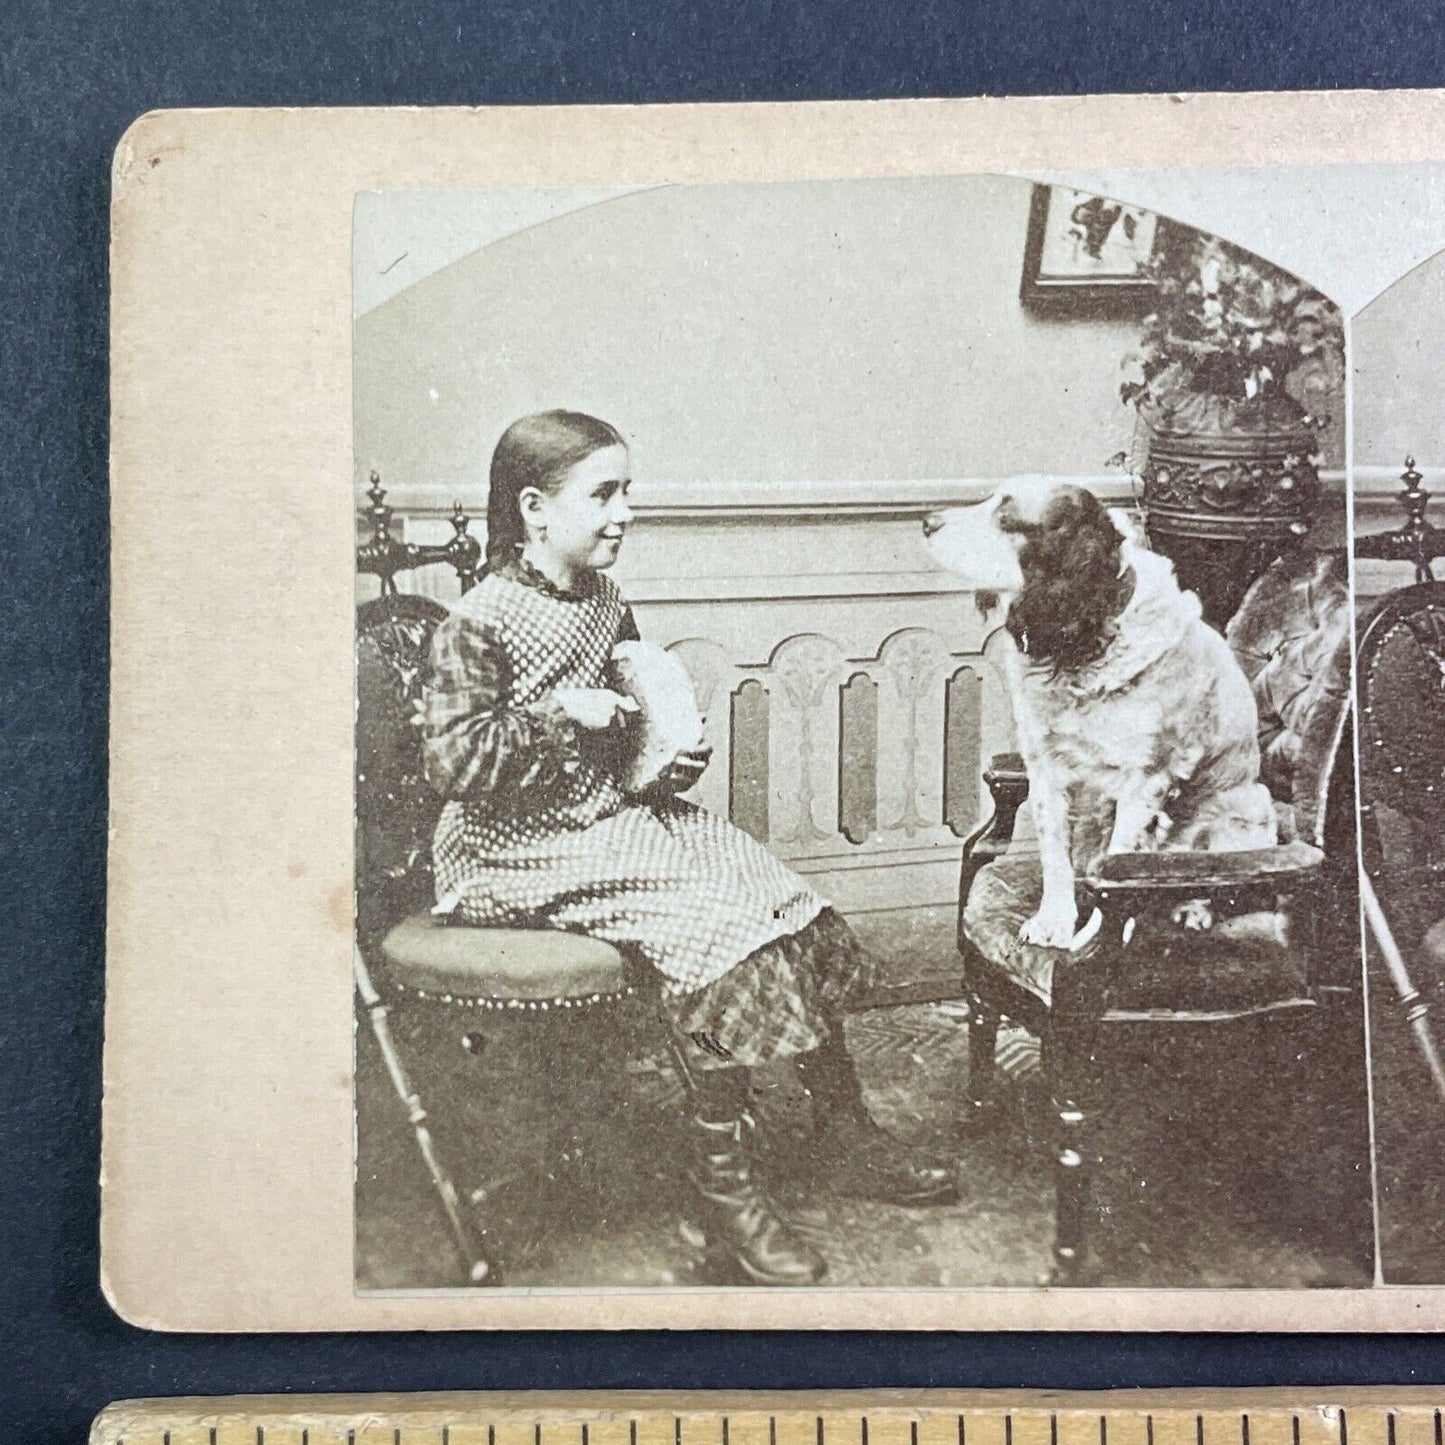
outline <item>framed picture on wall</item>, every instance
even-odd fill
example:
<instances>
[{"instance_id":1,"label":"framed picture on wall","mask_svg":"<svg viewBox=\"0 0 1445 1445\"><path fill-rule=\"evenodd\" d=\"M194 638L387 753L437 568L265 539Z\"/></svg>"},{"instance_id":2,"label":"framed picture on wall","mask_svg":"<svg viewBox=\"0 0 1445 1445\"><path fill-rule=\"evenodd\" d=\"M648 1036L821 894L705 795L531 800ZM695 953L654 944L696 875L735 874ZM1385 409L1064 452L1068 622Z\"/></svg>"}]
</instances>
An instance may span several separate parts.
<instances>
[{"instance_id":1,"label":"framed picture on wall","mask_svg":"<svg viewBox=\"0 0 1445 1445\"><path fill-rule=\"evenodd\" d=\"M1033 188L1019 297L1029 307L1081 314L1114 314L1146 308L1155 287L1147 272L1164 222L1156 214L1124 202L1059 185L1037 184Z\"/></svg>"}]
</instances>

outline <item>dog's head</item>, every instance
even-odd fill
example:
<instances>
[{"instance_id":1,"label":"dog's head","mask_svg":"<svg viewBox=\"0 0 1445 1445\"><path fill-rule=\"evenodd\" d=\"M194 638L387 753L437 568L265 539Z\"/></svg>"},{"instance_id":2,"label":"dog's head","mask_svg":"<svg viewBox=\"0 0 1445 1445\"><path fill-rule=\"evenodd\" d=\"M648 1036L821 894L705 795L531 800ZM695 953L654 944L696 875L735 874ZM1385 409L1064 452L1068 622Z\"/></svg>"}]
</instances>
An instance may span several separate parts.
<instances>
[{"instance_id":1,"label":"dog's head","mask_svg":"<svg viewBox=\"0 0 1445 1445\"><path fill-rule=\"evenodd\" d=\"M986 501L927 516L922 524L931 549L940 564L963 579L984 605L1008 600L1007 628L1023 653L1035 662L1062 670L1083 666L1102 656L1113 633L1113 624L1134 590L1124 553L1127 524L1084 487L1043 477L1024 477L1005 482Z\"/></svg>"}]
</instances>

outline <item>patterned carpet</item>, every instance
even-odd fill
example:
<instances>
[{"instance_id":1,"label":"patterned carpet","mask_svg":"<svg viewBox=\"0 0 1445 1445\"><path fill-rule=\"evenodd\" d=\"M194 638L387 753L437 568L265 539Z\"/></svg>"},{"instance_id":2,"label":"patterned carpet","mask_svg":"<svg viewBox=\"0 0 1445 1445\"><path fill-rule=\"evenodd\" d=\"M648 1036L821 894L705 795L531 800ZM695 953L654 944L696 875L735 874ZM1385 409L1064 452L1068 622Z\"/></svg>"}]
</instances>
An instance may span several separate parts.
<instances>
[{"instance_id":1,"label":"patterned carpet","mask_svg":"<svg viewBox=\"0 0 1445 1445\"><path fill-rule=\"evenodd\" d=\"M1359 1113L1326 1098L1282 1100L1255 1068L1220 1068L1215 1035L1204 1041L1188 1039L1114 1048L1099 1063L1098 1097L1113 1101L1097 1119L1107 1163L1097 1171L1091 1214L1096 1282L1123 1285L1323 1286L1368 1283L1368 1220L1356 1206L1368 1181ZM1029 1286L1048 1273L1052 1232L1051 1117L1042 1091L1036 1041L1016 1029L999 1034L1002 1114L987 1136L959 1140L957 1123L968 1056L967 1013L958 1003L874 1010L849 1022L848 1041L878 1120L900 1136L948 1153L958 1161L965 1196L957 1207L909 1210L841 1196L824 1181L807 1183L809 1103L789 1070L756 1076L754 1109L771 1188L780 1205L829 1261L828 1284L840 1286ZM694 1282L696 1259L684 1229L677 1082L664 1059L646 1057L585 1072L583 1086L561 1084L554 1058L521 1065L447 1139L464 1172L484 1160L492 1190L478 1212L511 1286L663 1287ZM442 1217L368 1030L358 1034L357 1278L361 1290L454 1288L458 1270ZM898 979L949 976L957 967L946 917L868 920ZM564 1119L566 1154L536 1176L535 1132ZM609 1073L615 1089L592 1086Z\"/></svg>"}]
</instances>

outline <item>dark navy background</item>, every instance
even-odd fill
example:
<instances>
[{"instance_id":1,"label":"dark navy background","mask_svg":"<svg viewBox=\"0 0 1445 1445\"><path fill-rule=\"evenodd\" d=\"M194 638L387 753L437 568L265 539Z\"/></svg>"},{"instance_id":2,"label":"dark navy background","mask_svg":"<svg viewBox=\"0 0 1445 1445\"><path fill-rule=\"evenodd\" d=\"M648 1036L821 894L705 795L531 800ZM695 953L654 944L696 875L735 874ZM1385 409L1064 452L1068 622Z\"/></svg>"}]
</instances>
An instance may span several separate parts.
<instances>
[{"instance_id":1,"label":"dark navy background","mask_svg":"<svg viewBox=\"0 0 1445 1445\"><path fill-rule=\"evenodd\" d=\"M813 5L745 0L328 1L4 0L0 20L0 850L0 1440L81 1442L92 1413L115 1397L241 1391L600 1387L1101 1386L1442 1381L1445 1353L1437 1339L899 1335L521 1335L194 1337L147 1335L116 1320L97 1292L96 1193L103 967L107 625L107 215L110 153L129 120L151 107L805 99L1100 91L1423 86L1442 84L1441 4L1340 0L1136 4L845 0Z\"/></svg>"}]
</instances>

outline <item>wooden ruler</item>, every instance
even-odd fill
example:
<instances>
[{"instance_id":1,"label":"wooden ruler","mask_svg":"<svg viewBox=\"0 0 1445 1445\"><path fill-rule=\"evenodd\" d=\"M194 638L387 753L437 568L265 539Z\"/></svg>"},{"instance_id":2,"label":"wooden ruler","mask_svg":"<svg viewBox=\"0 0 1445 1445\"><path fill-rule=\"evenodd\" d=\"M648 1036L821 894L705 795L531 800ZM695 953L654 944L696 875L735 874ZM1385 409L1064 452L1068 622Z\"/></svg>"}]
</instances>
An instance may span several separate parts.
<instances>
[{"instance_id":1,"label":"wooden ruler","mask_svg":"<svg viewBox=\"0 0 1445 1445\"><path fill-rule=\"evenodd\" d=\"M90 1445L1445 1445L1442 1430L1445 1388L1389 1388L1077 1393L890 1391L758 1394L657 1392L250 1397L140 1401L113 1405L95 1421Z\"/></svg>"}]
</instances>

